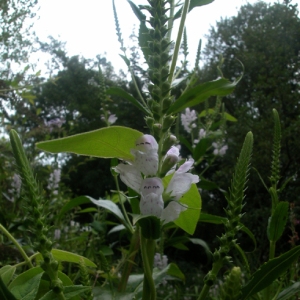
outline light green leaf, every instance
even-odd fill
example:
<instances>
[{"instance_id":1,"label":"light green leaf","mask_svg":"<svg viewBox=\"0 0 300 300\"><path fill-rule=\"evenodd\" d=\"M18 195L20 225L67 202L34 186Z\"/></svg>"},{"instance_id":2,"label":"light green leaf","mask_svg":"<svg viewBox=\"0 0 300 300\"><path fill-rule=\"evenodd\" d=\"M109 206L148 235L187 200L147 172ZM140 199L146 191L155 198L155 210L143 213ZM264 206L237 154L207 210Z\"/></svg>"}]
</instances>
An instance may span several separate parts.
<instances>
[{"instance_id":1,"label":"light green leaf","mask_svg":"<svg viewBox=\"0 0 300 300\"><path fill-rule=\"evenodd\" d=\"M205 251L208 258L211 257L211 253L210 249L208 245L204 240L197 238L190 238L189 240L194 244L199 245L204 248Z\"/></svg>"},{"instance_id":2,"label":"light green leaf","mask_svg":"<svg viewBox=\"0 0 300 300\"><path fill-rule=\"evenodd\" d=\"M292 263L299 257L300 253L300 246L296 246L296 247L276 258L270 260L264 264L262 266L259 270L255 272L250 280L247 285L242 288L242 296L239 300L244 300L249 299L250 296L255 294L269 286L275 280L283 273L287 270Z\"/></svg>"},{"instance_id":3,"label":"light green leaf","mask_svg":"<svg viewBox=\"0 0 300 300\"><path fill-rule=\"evenodd\" d=\"M113 233L121 231L127 228L122 224L121 224L119 225L118 225L112 228L107 234L109 235Z\"/></svg>"},{"instance_id":4,"label":"light green leaf","mask_svg":"<svg viewBox=\"0 0 300 300\"><path fill-rule=\"evenodd\" d=\"M18 284L14 284L12 288L10 289L12 293L17 299L22 300L34 300L38 292L42 276L44 272L44 271L37 270L41 273L39 273L33 276L29 276L29 273L37 273L35 272L27 272L33 270L31 269L23 273L16 278L17 280L18 278Z\"/></svg>"},{"instance_id":5,"label":"light green leaf","mask_svg":"<svg viewBox=\"0 0 300 300\"><path fill-rule=\"evenodd\" d=\"M106 209L113 213L116 216L123 222L126 223L126 222L125 218L123 214L119 208L115 203L110 200L96 200L88 196L84 196L86 197L93 203L98 206Z\"/></svg>"},{"instance_id":6,"label":"light green leaf","mask_svg":"<svg viewBox=\"0 0 300 300\"><path fill-rule=\"evenodd\" d=\"M4 284L7 285L8 285L8 284L12 278L16 270L16 267L14 266L7 265L3 267L0 270L0 276L2 279Z\"/></svg>"},{"instance_id":7,"label":"light green leaf","mask_svg":"<svg viewBox=\"0 0 300 300\"><path fill-rule=\"evenodd\" d=\"M198 116L199 118L202 117L206 116L208 112L208 114L214 114L215 110L213 109L209 109L207 110L203 110ZM237 119L228 113L226 112L224 112L224 116L227 121L236 122L237 122Z\"/></svg>"},{"instance_id":8,"label":"light green leaf","mask_svg":"<svg viewBox=\"0 0 300 300\"><path fill-rule=\"evenodd\" d=\"M54 258L59 261L63 261L68 262L75 263L79 264L80 260L83 260L84 264L89 267L93 267L96 268L97 266L90 260L89 259L74 253L62 250L56 249L52 249L51 252ZM43 259L40 253L36 256L36 260L38 261L42 261Z\"/></svg>"},{"instance_id":9,"label":"light green leaf","mask_svg":"<svg viewBox=\"0 0 300 300\"><path fill-rule=\"evenodd\" d=\"M197 186L193 183L189 191L185 194L184 194L180 200L180 203L189 208L180 214L178 219L174 221L174 223L188 233L192 235L194 232L199 219L202 202L201 201L201 197L198 190ZM166 176L163 180L164 187L166 188L171 179L173 175L168 175L170 176Z\"/></svg>"},{"instance_id":10,"label":"light green leaf","mask_svg":"<svg viewBox=\"0 0 300 300\"><path fill-rule=\"evenodd\" d=\"M32 278L39 274L44 273L44 270L40 267L34 267L22 273L15 278L9 285L9 289L11 290L15 287L19 286L23 284Z\"/></svg>"},{"instance_id":11,"label":"light green leaf","mask_svg":"<svg viewBox=\"0 0 300 300\"><path fill-rule=\"evenodd\" d=\"M66 300L70 300L79 295L91 289L91 287L79 285L71 285L73 286L68 286L64 287L63 293ZM39 299L42 300L58 300L61 299L57 297L57 294L56 294L51 290L41 298Z\"/></svg>"},{"instance_id":12,"label":"light green leaf","mask_svg":"<svg viewBox=\"0 0 300 300\"><path fill-rule=\"evenodd\" d=\"M297 282L295 283L278 294L276 300L287 300L291 299L293 299L291 298L300 292L300 282Z\"/></svg>"},{"instance_id":13,"label":"light green leaf","mask_svg":"<svg viewBox=\"0 0 300 300\"><path fill-rule=\"evenodd\" d=\"M167 112L169 114L173 113L177 113L188 107L191 107L203 102L207 99L212 96L224 96L232 93L240 78L233 82L231 82L225 78L221 78L216 80L204 83L192 88L186 92L181 96L172 104Z\"/></svg>"},{"instance_id":14,"label":"light green leaf","mask_svg":"<svg viewBox=\"0 0 300 300\"><path fill-rule=\"evenodd\" d=\"M288 217L289 202L279 202L277 205L273 214L269 219L267 231L269 240L272 241L276 242L281 236L285 228Z\"/></svg>"},{"instance_id":15,"label":"light green leaf","mask_svg":"<svg viewBox=\"0 0 300 300\"><path fill-rule=\"evenodd\" d=\"M140 132L127 127L113 126L112 127L104 128L97 130L75 135L68 137L49 141L41 142L36 144L37 148L46 151L53 153L67 152L82 155L106 158L111 158L115 157L120 159L129 160L133 159L130 149L134 148L136 140L144 134Z\"/></svg>"},{"instance_id":16,"label":"light green leaf","mask_svg":"<svg viewBox=\"0 0 300 300\"><path fill-rule=\"evenodd\" d=\"M144 113L149 116L150 112L147 107L146 109L137 99L136 99L120 87L110 87L107 91L106 89L106 94L111 95L117 96L127 100L128 101L139 109Z\"/></svg>"}]
</instances>

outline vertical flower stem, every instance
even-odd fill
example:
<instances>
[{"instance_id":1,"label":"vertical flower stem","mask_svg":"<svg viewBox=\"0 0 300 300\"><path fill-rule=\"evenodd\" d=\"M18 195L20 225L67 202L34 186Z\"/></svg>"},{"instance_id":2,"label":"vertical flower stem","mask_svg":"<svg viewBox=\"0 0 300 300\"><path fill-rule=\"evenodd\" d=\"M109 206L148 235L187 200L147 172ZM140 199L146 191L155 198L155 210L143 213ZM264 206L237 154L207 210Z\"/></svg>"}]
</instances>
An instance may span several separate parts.
<instances>
[{"instance_id":1,"label":"vertical flower stem","mask_svg":"<svg viewBox=\"0 0 300 300\"><path fill-rule=\"evenodd\" d=\"M175 45L175 47L174 51L170 68L170 73L168 79L169 83L172 83L173 78L175 69L180 47L182 35L184 30L185 22L189 7L190 3L190 0L185 0L181 17L181 19L179 28Z\"/></svg>"},{"instance_id":2,"label":"vertical flower stem","mask_svg":"<svg viewBox=\"0 0 300 300\"><path fill-rule=\"evenodd\" d=\"M142 258L143 260L144 274L143 293L142 300L156 300L156 291L154 281L152 276L155 245L155 241L152 239L145 239L140 231L141 249Z\"/></svg>"},{"instance_id":3,"label":"vertical flower stem","mask_svg":"<svg viewBox=\"0 0 300 300\"><path fill-rule=\"evenodd\" d=\"M15 246L16 246L19 251L30 268L33 268L33 266L30 259L27 255L23 249L11 234L6 230L4 226L0 224L0 231L1 231L6 235L8 239L12 241Z\"/></svg>"},{"instance_id":4,"label":"vertical flower stem","mask_svg":"<svg viewBox=\"0 0 300 300\"><path fill-rule=\"evenodd\" d=\"M130 248L129 249L124 267L122 272L122 276L119 284L118 289L119 292L123 292L125 291L129 276L131 272L132 268L134 264L134 259L139 247L140 242L139 233L139 228L137 224L137 227L131 238Z\"/></svg>"}]
</instances>

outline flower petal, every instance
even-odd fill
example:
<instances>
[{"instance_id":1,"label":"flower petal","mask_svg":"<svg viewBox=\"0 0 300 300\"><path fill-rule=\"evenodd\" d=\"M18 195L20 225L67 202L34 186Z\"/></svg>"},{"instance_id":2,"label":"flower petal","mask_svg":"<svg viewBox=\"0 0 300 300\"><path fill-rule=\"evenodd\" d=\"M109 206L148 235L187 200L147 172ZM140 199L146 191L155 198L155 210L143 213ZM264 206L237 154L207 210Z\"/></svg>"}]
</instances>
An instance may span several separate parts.
<instances>
[{"instance_id":1,"label":"flower petal","mask_svg":"<svg viewBox=\"0 0 300 300\"><path fill-rule=\"evenodd\" d=\"M129 187L136 191L136 192L140 193L140 189L143 179L140 172L136 168L135 166L126 164L119 164L119 165L115 167L115 171L119 173L120 174L120 178L122 181L124 183Z\"/></svg>"},{"instance_id":2,"label":"flower petal","mask_svg":"<svg viewBox=\"0 0 300 300\"><path fill-rule=\"evenodd\" d=\"M142 196L140 202L140 210L142 215L152 215L158 217L159 219L161 215L164 207L164 203L161 195L159 195L154 193L150 193L145 196Z\"/></svg>"},{"instance_id":3,"label":"flower petal","mask_svg":"<svg viewBox=\"0 0 300 300\"><path fill-rule=\"evenodd\" d=\"M177 173L185 173L190 170L194 163L194 159L190 158L190 159L181 165L176 172Z\"/></svg>"},{"instance_id":4,"label":"flower petal","mask_svg":"<svg viewBox=\"0 0 300 300\"><path fill-rule=\"evenodd\" d=\"M145 134L147 135L144 135L138 139L136 141L136 149L141 151L143 152L147 152L150 150L155 150L157 153L158 147L158 145L154 137L151 135Z\"/></svg>"},{"instance_id":5,"label":"flower petal","mask_svg":"<svg viewBox=\"0 0 300 300\"><path fill-rule=\"evenodd\" d=\"M135 156L134 164L138 170L144 174L146 176L151 176L156 175L156 174L158 170L158 155L156 150L150 150L147 152L143 152L133 149L131 149L131 153Z\"/></svg>"},{"instance_id":6,"label":"flower petal","mask_svg":"<svg viewBox=\"0 0 300 300\"><path fill-rule=\"evenodd\" d=\"M175 200L179 200L190 188L192 183L196 183L199 182L199 176L188 173L179 173L175 172L166 190L166 193L170 193L170 196Z\"/></svg>"},{"instance_id":7,"label":"flower petal","mask_svg":"<svg viewBox=\"0 0 300 300\"><path fill-rule=\"evenodd\" d=\"M142 181L141 186L141 194L142 196L146 196L149 194L153 193L157 195L162 195L164 188L163 189L163 184L161 179L156 177L152 177L154 178L147 178Z\"/></svg>"},{"instance_id":8,"label":"flower petal","mask_svg":"<svg viewBox=\"0 0 300 300\"><path fill-rule=\"evenodd\" d=\"M171 201L165 209L163 210L161 215L161 219L163 223L167 223L175 221L179 216L181 212L186 210L187 208L183 206L179 203L176 201Z\"/></svg>"}]
</instances>

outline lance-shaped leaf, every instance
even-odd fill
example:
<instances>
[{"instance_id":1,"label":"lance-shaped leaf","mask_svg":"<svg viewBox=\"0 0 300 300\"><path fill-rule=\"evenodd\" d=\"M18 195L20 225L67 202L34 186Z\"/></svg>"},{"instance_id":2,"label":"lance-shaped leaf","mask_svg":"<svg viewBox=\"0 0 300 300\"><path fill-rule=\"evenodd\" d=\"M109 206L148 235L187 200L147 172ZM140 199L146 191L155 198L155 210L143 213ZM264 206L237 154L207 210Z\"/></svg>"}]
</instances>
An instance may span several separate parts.
<instances>
[{"instance_id":1,"label":"lance-shaped leaf","mask_svg":"<svg viewBox=\"0 0 300 300\"><path fill-rule=\"evenodd\" d=\"M213 109L207 109L209 110L204 110L197 116L199 117L203 117L207 115L208 114L214 114L215 112L215 110ZM224 116L227 121L236 122L237 120L236 118L229 114L229 113L226 112L225 111Z\"/></svg>"},{"instance_id":2,"label":"lance-shaped leaf","mask_svg":"<svg viewBox=\"0 0 300 300\"><path fill-rule=\"evenodd\" d=\"M300 292L300 282L297 282L295 283L289 287L285 289L281 292L279 293L276 299L277 300L286 300L293 299L291 298Z\"/></svg>"},{"instance_id":3,"label":"lance-shaped leaf","mask_svg":"<svg viewBox=\"0 0 300 300\"><path fill-rule=\"evenodd\" d=\"M134 148L136 140L144 134L140 132L126 127L115 126L75 135L68 137L49 141L41 142L36 144L37 148L46 151L53 153L67 152L82 155L106 158L112 158L114 157L126 160L130 160L134 158L130 152L130 149Z\"/></svg>"},{"instance_id":4,"label":"lance-shaped leaf","mask_svg":"<svg viewBox=\"0 0 300 300\"><path fill-rule=\"evenodd\" d=\"M215 0L192 0L190 1L189 12L193 9L193 8L198 7L212 3ZM178 10L174 16L174 19L176 19L180 17L182 12L182 8Z\"/></svg>"},{"instance_id":5,"label":"lance-shaped leaf","mask_svg":"<svg viewBox=\"0 0 300 300\"><path fill-rule=\"evenodd\" d=\"M125 99L131 103L139 109L144 113L148 115L150 114L150 111L146 108L137 100L123 89L118 87L111 87L105 92L109 95L113 95L118 96Z\"/></svg>"},{"instance_id":6,"label":"lance-shaped leaf","mask_svg":"<svg viewBox=\"0 0 300 300\"><path fill-rule=\"evenodd\" d=\"M262 266L259 270L255 272L250 280L247 285L242 288L242 296L239 300L244 300L249 299L250 296L255 294L267 287L283 273L287 270L292 263L299 257L300 253L300 246L298 246L285 253L277 258L270 260Z\"/></svg>"},{"instance_id":7,"label":"lance-shaped leaf","mask_svg":"<svg viewBox=\"0 0 300 300\"><path fill-rule=\"evenodd\" d=\"M172 104L167 112L169 114L173 113L177 113L188 107L191 107L203 102L211 96L224 96L232 93L235 87L241 78L240 76L236 81L232 82L224 78L219 79L201 84L189 90L180 97Z\"/></svg>"},{"instance_id":8,"label":"lance-shaped leaf","mask_svg":"<svg viewBox=\"0 0 300 300\"><path fill-rule=\"evenodd\" d=\"M269 221L267 231L269 240L275 242L280 238L285 228L285 227L288 217L289 202L279 202L276 207L274 212L270 218Z\"/></svg>"},{"instance_id":9,"label":"lance-shaped leaf","mask_svg":"<svg viewBox=\"0 0 300 300\"><path fill-rule=\"evenodd\" d=\"M141 9L137 6L130 0L127 0L127 1L130 5L134 13L140 21L144 21L146 20L146 16L142 13Z\"/></svg>"},{"instance_id":10,"label":"lance-shaped leaf","mask_svg":"<svg viewBox=\"0 0 300 300\"><path fill-rule=\"evenodd\" d=\"M15 298L15 296L11 293L3 282L2 278L0 276L0 299L7 300L17 300L17 298Z\"/></svg>"}]
</instances>

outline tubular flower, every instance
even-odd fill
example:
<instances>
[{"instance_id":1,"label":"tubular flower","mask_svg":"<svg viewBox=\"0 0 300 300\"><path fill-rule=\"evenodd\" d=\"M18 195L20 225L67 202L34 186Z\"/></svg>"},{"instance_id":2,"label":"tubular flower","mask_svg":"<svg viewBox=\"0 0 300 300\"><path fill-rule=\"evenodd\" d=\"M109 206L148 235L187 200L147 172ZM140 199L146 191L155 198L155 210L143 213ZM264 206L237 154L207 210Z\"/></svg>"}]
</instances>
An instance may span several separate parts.
<instances>
[{"instance_id":1,"label":"tubular flower","mask_svg":"<svg viewBox=\"0 0 300 300\"><path fill-rule=\"evenodd\" d=\"M166 194L169 194L172 200L174 200L178 201L190 188L193 182L194 183L198 183L200 178L196 175L191 174L186 172L189 171L193 165L194 161L193 159L190 159L183 164L182 164L174 174L166 190Z\"/></svg>"},{"instance_id":2,"label":"tubular flower","mask_svg":"<svg viewBox=\"0 0 300 300\"><path fill-rule=\"evenodd\" d=\"M146 215L153 215L159 218L160 218L164 207L164 203L162 198L162 194L164 189L163 186L162 181L160 178L152 177L154 178L149 178L145 179L142 183L141 190L141 195L140 208L141 214Z\"/></svg>"}]
</instances>

